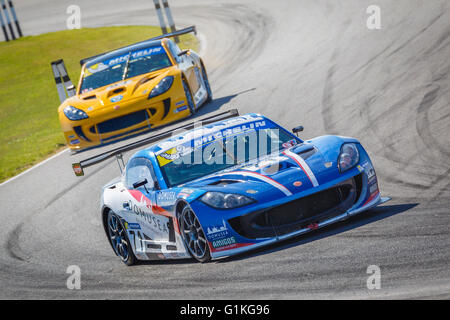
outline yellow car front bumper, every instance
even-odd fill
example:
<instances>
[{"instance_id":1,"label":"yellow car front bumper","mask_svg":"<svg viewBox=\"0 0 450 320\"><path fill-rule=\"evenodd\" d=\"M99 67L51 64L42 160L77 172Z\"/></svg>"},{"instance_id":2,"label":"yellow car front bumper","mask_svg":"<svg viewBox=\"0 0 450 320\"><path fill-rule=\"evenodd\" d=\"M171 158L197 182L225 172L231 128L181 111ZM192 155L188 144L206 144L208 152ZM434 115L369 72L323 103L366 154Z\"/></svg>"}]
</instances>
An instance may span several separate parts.
<instances>
[{"instance_id":1,"label":"yellow car front bumper","mask_svg":"<svg viewBox=\"0 0 450 320\"><path fill-rule=\"evenodd\" d=\"M77 121L71 121L62 112L58 113L65 138L70 149L75 150L79 150L104 144L123 139L187 117L191 114L188 106L181 79L177 79L169 90L159 96L149 99L145 96L109 105L89 114L89 118Z\"/></svg>"}]
</instances>

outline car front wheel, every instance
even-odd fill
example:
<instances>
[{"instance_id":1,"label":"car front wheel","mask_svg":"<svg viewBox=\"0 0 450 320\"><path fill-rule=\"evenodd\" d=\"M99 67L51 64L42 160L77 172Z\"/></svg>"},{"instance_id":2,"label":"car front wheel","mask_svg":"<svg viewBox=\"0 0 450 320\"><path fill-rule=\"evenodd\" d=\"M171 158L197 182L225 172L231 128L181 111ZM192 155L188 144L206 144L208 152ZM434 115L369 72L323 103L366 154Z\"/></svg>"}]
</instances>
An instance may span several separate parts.
<instances>
[{"instance_id":1,"label":"car front wheel","mask_svg":"<svg viewBox=\"0 0 450 320\"><path fill-rule=\"evenodd\" d=\"M193 258L200 262L206 262L211 260L210 250L208 244L205 234L201 225L196 215L190 206L186 205L181 211L178 217L182 235L185 245L189 252Z\"/></svg>"}]
</instances>

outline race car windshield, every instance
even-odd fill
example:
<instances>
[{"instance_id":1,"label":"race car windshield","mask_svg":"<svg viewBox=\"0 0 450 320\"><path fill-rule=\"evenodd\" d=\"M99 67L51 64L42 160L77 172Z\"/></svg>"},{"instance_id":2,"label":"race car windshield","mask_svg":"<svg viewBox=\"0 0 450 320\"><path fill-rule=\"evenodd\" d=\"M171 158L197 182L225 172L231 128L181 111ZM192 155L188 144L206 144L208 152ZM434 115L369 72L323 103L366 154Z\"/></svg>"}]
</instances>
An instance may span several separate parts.
<instances>
[{"instance_id":1,"label":"race car windshield","mask_svg":"<svg viewBox=\"0 0 450 320\"><path fill-rule=\"evenodd\" d=\"M223 139L211 141L196 148L192 147L178 146L158 155L157 158L164 177L169 187L180 185L185 183L240 164L246 163L277 151L283 148L299 143L299 141L283 130L276 128L270 128L250 131L231 136Z\"/></svg>"},{"instance_id":2,"label":"race car windshield","mask_svg":"<svg viewBox=\"0 0 450 320\"><path fill-rule=\"evenodd\" d=\"M81 93L85 93L96 89L105 86L134 77L143 74L165 68L171 66L171 62L164 49L162 46L155 46L133 51L110 58L96 64L86 67L84 72L80 90Z\"/></svg>"}]
</instances>

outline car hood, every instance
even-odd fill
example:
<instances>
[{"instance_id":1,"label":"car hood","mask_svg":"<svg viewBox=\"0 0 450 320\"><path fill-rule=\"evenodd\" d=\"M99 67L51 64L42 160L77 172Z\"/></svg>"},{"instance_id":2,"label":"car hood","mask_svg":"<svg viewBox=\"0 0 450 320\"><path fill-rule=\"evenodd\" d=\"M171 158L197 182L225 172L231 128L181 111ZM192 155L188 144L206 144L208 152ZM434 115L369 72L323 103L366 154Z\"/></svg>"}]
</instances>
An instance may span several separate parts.
<instances>
[{"instance_id":1,"label":"car hood","mask_svg":"<svg viewBox=\"0 0 450 320\"><path fill-rule=\"evenodd\" d=\"M60 111L65 107L69 105L73 106L86 112L87 113L99 110L113 106L126 103L136 99L145 99L157 84L174 69L174 67L170 67L121 81L84 93L76 95L66 100L61 106Z\"/></svg>"},{"instance_id":2,"label":"car hood","mask_svg":"<svg viewBox=\"0 0 450 320\"><path fill-rule=\"evenodd\" d=\"M326 144L319 138L315 141L311 140L287 149L282 150L278 153L263 157L250 162L227 169L185 184L185 187L201 189L207 191L216 191L230 193L244 194L253 198L268 200L267 197L273 198L293 195L318 186L337 177L339 173L337 165L337 160L342 142L342 138L329 136L326 140L333 140L333 148Z\"/></svg>"}]
</instances>

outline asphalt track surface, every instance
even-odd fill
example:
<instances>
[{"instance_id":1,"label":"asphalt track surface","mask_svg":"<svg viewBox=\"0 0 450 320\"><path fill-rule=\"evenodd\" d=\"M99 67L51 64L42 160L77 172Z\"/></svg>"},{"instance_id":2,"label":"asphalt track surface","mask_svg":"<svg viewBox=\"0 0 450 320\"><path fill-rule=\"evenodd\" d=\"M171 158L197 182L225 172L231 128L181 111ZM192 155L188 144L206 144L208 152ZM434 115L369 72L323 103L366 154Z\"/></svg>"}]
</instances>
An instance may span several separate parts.
<instances>
[{"instance_id":1,"label":"asphalt track surface","mask_svg":"<svg viewBox=\"0 0 450 320\"><path fill-rule=\"evenodd\" d=\"M204 57L216 99L202 110L201 114L238 107L241 113L258 112L270 117L289 128L301 124L305 126L303 139L329 133L359 138L373 159L383 195L392 197L392 201L345 222L263 249L222 261L202 264L189 260L179 262L161 261L126 268L113 253L101 228L99 213L101 187L119 173L113 160L87 170L87 176L78 179L73 175L70 164L78 158L66 152L10 182L0 186L1 219L0 248L0 298L111 298L192 299L243 298L450 298L450 91L450 1L376 1L381 8L382 30L368 30L366 8L374 1L286 1L170 1L178 26L196 24L204 40ZM26 35L65 29L66 7L73 3L81 5L83 27L157 23L152 1L16 0L15 5ZM82 273L82 289L70 291L66 287L68 265L79 265ZM378 265L381 269L381 290L368 290L366 285L368 265ZM82 153L82 158L94 153Z\"/></svg>"}]
</instances>

